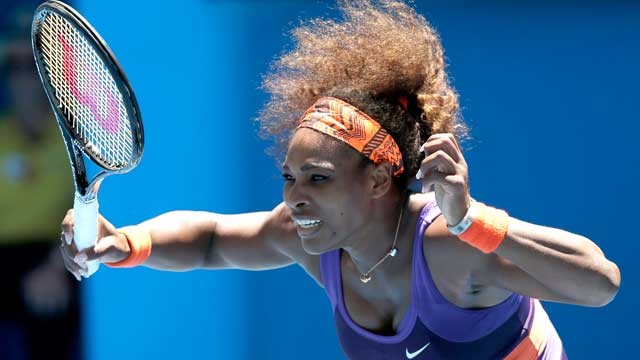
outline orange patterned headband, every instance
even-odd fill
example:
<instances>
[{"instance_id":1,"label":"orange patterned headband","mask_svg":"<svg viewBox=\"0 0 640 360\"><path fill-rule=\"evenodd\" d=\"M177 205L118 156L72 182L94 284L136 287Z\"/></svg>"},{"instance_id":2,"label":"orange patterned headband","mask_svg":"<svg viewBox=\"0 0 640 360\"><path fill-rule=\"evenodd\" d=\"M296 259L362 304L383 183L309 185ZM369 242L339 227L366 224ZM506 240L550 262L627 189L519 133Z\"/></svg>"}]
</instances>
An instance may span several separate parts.
<instances>
[{"instance_id":1,"label":"orange patterned headband","mask_svg":"<svg viewBox=\"0 0 640 360\"><path fill-rule=\"evenodd\" d=\"M393 166L393 176L399 176L404 170L402 156L398 146L386 130L381 127L379 123L355 107L339 99L330 97L323 97L316 101L304 114L298 124L297 129L304 127L316 130L344 142L377 164L387 161Z\"/></svg>"}]
</instances>

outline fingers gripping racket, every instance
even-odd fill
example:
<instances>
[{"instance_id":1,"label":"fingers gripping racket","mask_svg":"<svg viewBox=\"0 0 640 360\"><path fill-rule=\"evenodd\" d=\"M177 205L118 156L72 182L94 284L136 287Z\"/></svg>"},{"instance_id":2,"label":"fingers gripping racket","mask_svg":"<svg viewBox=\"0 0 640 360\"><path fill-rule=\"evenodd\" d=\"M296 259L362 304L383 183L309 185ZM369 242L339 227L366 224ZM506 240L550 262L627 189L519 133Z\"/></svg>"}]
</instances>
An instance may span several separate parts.
<instances>
[{"instance_id":1,"label":"fingers gripping racket","mask_svg":"<svg viewBox=\"0 0 640 360\"><path fill-rule=\"evenodd\" d=\"M139 108L133 92L125 75L110 49L88 22L71 7L58 1L47 1L37 8L33 19L31 35L33 52L40 78L54 112L68 151L75 184L74 215L74 242L79 251L93 246L97 238L98 192L102 180L108 175L129 172L139 163L143 149L143 129ZM85 165L85 157L95 164L96 171L90 178ZM99 263L95 261L88 264L89 276L97 270Z\"/></svg>"}]
</instances>

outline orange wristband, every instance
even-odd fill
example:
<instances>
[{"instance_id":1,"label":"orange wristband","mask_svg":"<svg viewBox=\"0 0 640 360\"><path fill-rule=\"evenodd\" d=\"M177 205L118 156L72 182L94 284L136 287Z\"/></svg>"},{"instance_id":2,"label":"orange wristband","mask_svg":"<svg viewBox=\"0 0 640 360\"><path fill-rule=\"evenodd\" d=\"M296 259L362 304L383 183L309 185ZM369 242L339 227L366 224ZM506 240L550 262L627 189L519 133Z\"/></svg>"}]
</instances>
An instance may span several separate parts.
<instances>
[{"instance_id":1,"label":"orange wristband","mask_svg":"<svg viewBox=\"0 0 640 360\"><path fill-rule=\"evenodd\" d=\"M134 267L144 263L151 253L151 247L152 243L150 234L148 231L144 230L138 226L128 226L117 230L126 237L130 248L130 255L126 258L120 261L111 263L104 263L109 267L128 268Z\"/></svg>"},{"instance_id":2,"label":"orange wristband","mask_svg":"<svg viewBox=\"0 0 640 360\"><path fill-rule=\"evenodd\" d=\"M490 253L496 250L500 245L506 236L509 224L509 215L503 210L497 209L478 202L476 205L480 207L477 217L473 221L469 228L464 232L458 235L460 239L479 249L485 253Z\"/></svg>"}]
</instances>

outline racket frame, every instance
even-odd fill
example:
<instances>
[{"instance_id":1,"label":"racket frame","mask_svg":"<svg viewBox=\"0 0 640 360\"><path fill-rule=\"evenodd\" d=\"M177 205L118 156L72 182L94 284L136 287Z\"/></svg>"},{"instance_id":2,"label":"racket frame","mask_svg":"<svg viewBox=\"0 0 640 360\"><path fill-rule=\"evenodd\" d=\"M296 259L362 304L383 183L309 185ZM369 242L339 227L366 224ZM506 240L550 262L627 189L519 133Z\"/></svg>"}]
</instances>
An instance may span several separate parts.
<instances>
[{"instance_id":1,"label":"racket frame","mask_svg":"<svg viewBox=\"0 0 640 360\"><path fill-rule=\"evenodd\" d=\"M96 199L101 182L108 175L125 173L136 167L141 158L144 146L144 134L138 102L127 78L114 54L94 28L77 12L66 4L55 0L51 0L43 3L36 9L31 31L32 47L38 73L61 130L71 163L76 191L86 202ZM132 155L124 168L114 168L102 159L94 155L91 151L87 150L88 146L83 144L75 138L74 132L67 121L68 116L62 113L62 106L55 95L56 91L50 83L42 53L39 49L38 41L40 41L40 24L46 11L55 13L71 23L88 41L91 45L95 45L96 53L114 78L116 85L122 96L125 107L131 126L131 131L134 138ZM83 154L90 158L101 170L89 180L84 161Z\"/></svg>"}]
</instances>

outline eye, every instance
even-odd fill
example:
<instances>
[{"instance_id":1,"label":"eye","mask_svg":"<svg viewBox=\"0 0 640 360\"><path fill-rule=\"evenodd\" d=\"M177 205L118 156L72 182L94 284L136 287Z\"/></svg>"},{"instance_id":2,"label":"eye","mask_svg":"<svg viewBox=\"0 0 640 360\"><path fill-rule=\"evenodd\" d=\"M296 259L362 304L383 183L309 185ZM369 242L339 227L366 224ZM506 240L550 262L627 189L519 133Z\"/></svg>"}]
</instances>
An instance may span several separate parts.
<instances>
[{"instance_id":1,"label":"eye","mask_svg":"<svg viewBox=\"0 0 640 360\"><path fill-rule=\"evenodd\" d=\"M328 176L322 175L314 174L312 175L311 176L311 180L315 182L322 181L324 181L328 179Z\"/></svg>"},{"instance_id":2,"label":"eye","mask_svg":"<svg viewBox=\"0 0 640 360\"><path fill-rule=\"evenodd\" d=\"M285 182L289 182L294 181L293 175L292 177L290 174L282 174L282 177Z\"/></svg>"}]
</instances>

